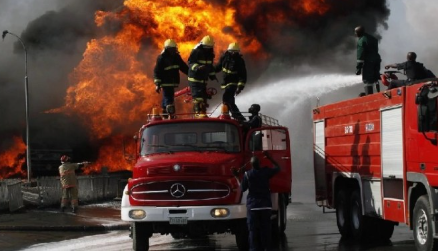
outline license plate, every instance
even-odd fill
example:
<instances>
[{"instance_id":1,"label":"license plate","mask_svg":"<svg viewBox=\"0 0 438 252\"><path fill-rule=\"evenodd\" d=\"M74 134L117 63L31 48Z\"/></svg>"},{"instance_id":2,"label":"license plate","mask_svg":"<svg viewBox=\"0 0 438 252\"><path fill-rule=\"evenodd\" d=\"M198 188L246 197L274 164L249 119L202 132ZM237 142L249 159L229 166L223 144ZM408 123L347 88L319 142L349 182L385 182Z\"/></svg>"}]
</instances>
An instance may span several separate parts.
<instances>
[{"instance_id":1,"label":"license plate","mask_svg":"<svg viewBox=\"0 0 438 252\"><path fill-rule=\"evenodd\" d=\"M169 222L169 224L174 225L186 225L188 221L188 218L184 217L170 217Z\"/></svg>"}]
</instances>

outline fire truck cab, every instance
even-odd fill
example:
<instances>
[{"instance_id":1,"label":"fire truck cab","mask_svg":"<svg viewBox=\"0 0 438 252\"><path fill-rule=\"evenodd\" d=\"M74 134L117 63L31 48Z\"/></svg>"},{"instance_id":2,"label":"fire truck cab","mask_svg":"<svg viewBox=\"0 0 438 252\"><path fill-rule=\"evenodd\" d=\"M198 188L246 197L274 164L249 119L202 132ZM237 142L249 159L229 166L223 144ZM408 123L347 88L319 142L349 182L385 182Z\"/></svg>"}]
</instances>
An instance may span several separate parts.
<instances>
[{"instance_id":1,"label":"fire truck cab","mask_svg":"<svg viewBox=\"0 0 438 252\"><path fill-rule=\"evenodd\" d=\"M149 250L149 239L153 234L170 235L175 239L197 237L217 233L231 233L235 235L237 245L240 250L247 250L249 246L246 219L246 193L241 192L240 183L245 170L251 169L249 161L254 154L259 157L262 165L272 167L268 160L263 158L262 151L268 151L271 155L282 167L281 172L271 179L271 189L273 205L272 219L276 230L283 232L286 226L286 208L290 200L291 186L291 164L290 141L287 128L278 125L278 121L262 115L263 127L255 129L248 129L228 115L228 111L224 109L221 115L216 118L205 116L198 118L181 115L171 116L175 119L163 119L161 115L151 114L147 124L142 127L138 134L138 157L133 172L133 176L125 187L121 205L121 219L132 223L133 250ZM236 176L234 171L241 171Z\"/></svg>"},{"instance_id":2,"label":"fire truck cab","mask_svg":"<svg viewBox=\"0 0 438 252\"><path fill-rule=\"evenodd\" d=\"M388 239L393 235L394 226L404 222L412 229L416 247L420 250L438 250L438 245L438 129L438 112L437 107L438 79L429 79L407 86L389 90L383 92L317 107L313 110L314 132L314 164L316 195L316 202L318 206L336 209L337 225L343 238L364 239Z\"/></svg>"}]
</instances>

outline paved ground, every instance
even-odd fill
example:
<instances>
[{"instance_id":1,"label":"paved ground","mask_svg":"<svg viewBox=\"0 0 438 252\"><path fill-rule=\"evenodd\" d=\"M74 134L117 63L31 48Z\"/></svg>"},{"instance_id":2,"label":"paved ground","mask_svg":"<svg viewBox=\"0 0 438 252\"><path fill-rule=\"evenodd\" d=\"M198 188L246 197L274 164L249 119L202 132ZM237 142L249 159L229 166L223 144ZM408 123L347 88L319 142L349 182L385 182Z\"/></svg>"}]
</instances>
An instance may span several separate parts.
<instances>
[{"instance_id":1,"label":"paved ground","mask_svg":"<svg viewBox=\"0 0 438 252\"><path fill-rule=\"evenodd\" d=\"M32 209L13 214L5 213L0 214L0 250L61 250L70 251L74 250L87 251L125 251L132 250L132 241L128 236L128 224L120 220L119 202L106 203L81 206L77 214L59 212L58 209ZM354 243L342 240L336 226L336 218L334 213L325 213L313 203L294 203L289 205L287 214L288 222L285 234L277 239L273 245L275 250L319 251L328 250L369 250L390 251L415 250L412 233L406 225L402 224L396 227L392 240L381 243ZM233 235L229 234L212 235L204 238L196 239L183 239L175 240L170 235L164 236L155 233L150 242L151 244L150 250L159 250L170 251L174 250L187 251L201 250L205 251L218 250L238 250Z\"/></svg>"},{"instance_id":2,"label":"paved ground","mask_svg":"<svg viewBox=\"0 0 438 252\"><path fill-rule=\"evenodd\" d=\"M65 212L61 212L58 208L49 208L39 209L35 208L31 209L26 209L13 213L4 213L0 214L0 230L19 231L54 231L58 230L69 231L101 231L127 229L129 228L129 224L120 220L120 202L115 201L98 204L92 204L79 207L77 213L72 213L69 208Z\"/></svg>"}]
</instances>

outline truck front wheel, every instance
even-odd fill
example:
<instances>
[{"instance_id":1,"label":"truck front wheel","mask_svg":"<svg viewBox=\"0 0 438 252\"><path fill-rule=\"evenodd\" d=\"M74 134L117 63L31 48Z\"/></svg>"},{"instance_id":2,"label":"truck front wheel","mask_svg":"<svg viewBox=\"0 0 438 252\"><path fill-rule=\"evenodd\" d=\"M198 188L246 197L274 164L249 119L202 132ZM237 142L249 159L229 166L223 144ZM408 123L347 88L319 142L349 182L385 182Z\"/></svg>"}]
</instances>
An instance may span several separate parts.
<instances>
[{"instance_id":1,"label":"truck front wheel","mask_svg":"<svg viewBox=\"0 0 438 252\"><path fill-rule=\"evenodd\" d=\"M287 222L287 199L285 195L281 194L279 194L278 201L278 208L276 216L272 221L272 232L275 236L283 234L286 228Z\"/></svg>"},{"instance_id":2,"label":"truck front wheel","mask_svg":"<svg viewBox=\"0 0 438 252\"><path fill-rule=\"evenodd\" d=\"M150 229L150 225L148 223L140 222L134 222L132 225L133 251L145 251L149 250L149 238L151 237L152 233Z\"/></svg>"},{"instance_id":3,"label":"truck front wheel","mask_svg":"<svg viewBox=\"0 0 438 252\"><path fill-rule=\"evenodd\" d=\"M350 195L346 190L340 189L336 195L335 201L336 213L337 225L340 233L344 238L348 238L350 234L350 226L351 228L350 219L350 206L349 201Z\"/></svg>"},{"instance_id":4,"label":"truck front wheel","mask_svg":"<svg viewBox=\"0 0 438 252\"><path fill-rule=\"evenodd\" d=\"M246 219L238 222L235 233L235 238L237 246L240 251L248 251L249 249L249 234Z\"/></svg>"},{"instance_id":5,"label":"truck front wheel","mask_svg":"<svg viewBox=\"0 0 438 252\"><path fill-rule=\"evenodd\" d=\"M427 195L422 195L417 201L414 208L413 215L413 231L414 239L417 250L429 251L438 250L438 240L434 240L433 235L433 224L432 217L430 211L430 205L428 200Z\"/></svg>"}]
</instances>

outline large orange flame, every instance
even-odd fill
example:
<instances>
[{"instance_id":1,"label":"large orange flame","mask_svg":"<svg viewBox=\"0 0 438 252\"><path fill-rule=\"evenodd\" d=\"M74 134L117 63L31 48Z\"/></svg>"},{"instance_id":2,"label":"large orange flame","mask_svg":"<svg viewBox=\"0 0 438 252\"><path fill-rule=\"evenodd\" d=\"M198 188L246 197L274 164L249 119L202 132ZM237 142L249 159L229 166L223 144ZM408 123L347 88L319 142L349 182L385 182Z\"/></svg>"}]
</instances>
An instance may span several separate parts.
<instances>
[{"instance_id":1,"label":"large orange flame","mask_svg":"<svg viewBox=\"0 0 438 252\"><path fill-rule=\"evenodd\" d=\"M19 177L23 178L27 175L26 171L22 171L22 167L26 160L25 156L26 152L26 146L21 137L13 136L10 146L6 147L6 151L2 152L0 150L0 179L3 179L11 177Z\"/></svg>"},{"instance_id":2,"label":"large orange flame","mask_svg":"<svg viewBox=\"0 0 438 252\"><path fill-rule=\"evenodd\" d=\"M82 61L74 70L71 76L73 84L67 91L66 103L63 112L78 114L89 128L94 140L108 139L100 149L98 159L88 172L98 170L100 165L107 166L110 170L129 169L130 165L123 161L120 135L138 129L146 120L146 116L153 107L159 107L161 96L154 93L153 70L156 58L162 49L163 42L170 37L177 41L179 50L183 59L187 59L194 46L206 35L214 36L216 55L226 49L230 42L240 42L243 54L250 54L264 60L270 57L253 34L245 34L242 27L236 23L236 7L241 16L249 15L259 2L246 0L240 2L230 0L223 6L198 0L126 0L122 9L118 13L98 11L96 15L96 25L102 28L104 34L107 26L119 25L121 29L110 35L103 35L89 42ZM300 0L294 5L305 13L320 13L325 11L324 0ZM279 12L269 15L273 22L282 22L288 19L284 13ZM279 0L266 0L262 2L275 3ZM187 85L184 77L181 86Z\"/></svg>"}]
</instances>

